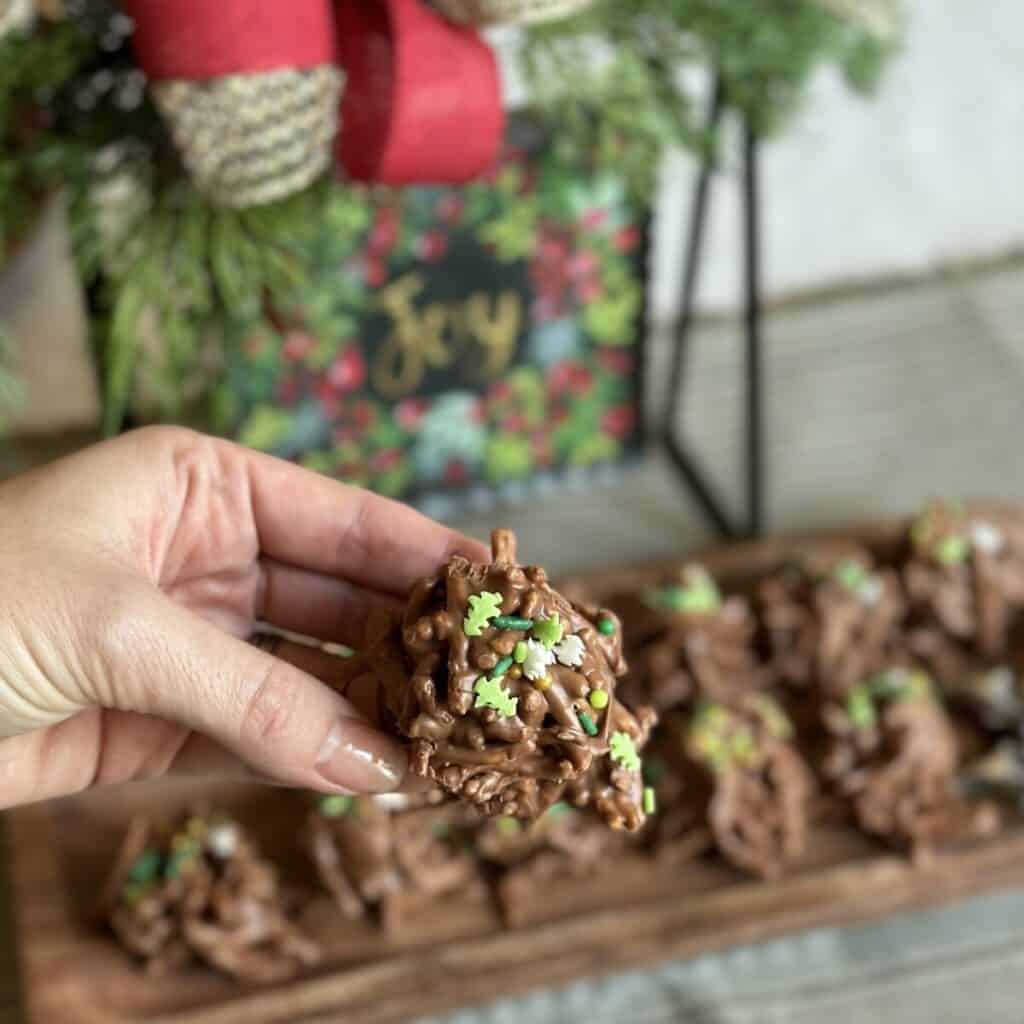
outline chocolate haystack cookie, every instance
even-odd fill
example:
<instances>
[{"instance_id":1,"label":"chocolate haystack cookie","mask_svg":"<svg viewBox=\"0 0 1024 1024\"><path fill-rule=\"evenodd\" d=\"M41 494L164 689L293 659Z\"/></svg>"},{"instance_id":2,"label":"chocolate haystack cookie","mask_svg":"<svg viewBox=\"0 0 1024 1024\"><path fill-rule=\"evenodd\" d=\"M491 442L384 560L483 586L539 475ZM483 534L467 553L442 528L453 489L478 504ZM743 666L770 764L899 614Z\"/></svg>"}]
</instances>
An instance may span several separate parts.
<instances>
[{"instance_id":1,"label":"chocolate haystack cookie","mask_svg":"<svg viewBox=\"0 0 1024 1024\"><path fill-rule=\"evenodd\" d=\"M913 616L907 640L914 652L942 682L1005 659L1013 616L1024 607L1024 524L1018 516L994 511L986 514L970 512L953 502L934 502L920 514L909 531L909 555L902 573Z\"/></svg>"},{"instance_id":2,"label":"chocolate haystack cookie","mask_svg":"<svg viewBox=\"0 0 1024 1024\"><path fill-rule=\"evenodd\" d=\"M416 584L400 622L377 615L369 626L364 658L381 683L385 705L399 733L411 742L410 770L486 814L533 820L561 799L592 805L612 828L637 830L645 819L640 754L657 717L650 708L638 708L635 715L616 698L616 678L625 672L619 620L610 612L572 603L552 588L543 568L516 565L514 536L499 529L492 534L493 563L477 565L457 556L439 573Z\"/></svg>"},{"instance_id":3,"label":"chocolate haystack cookie","mask_svg":"<svg viewBox=\"0 0 1024 1024\"><path fill-rule=\"evenodd\" d=\"M730 704L702 703L688 720L681 718L674 722L677 742L696 771L688 800L695 801L717 849L731 863L764 879L781 877L789 863L803 855L808 825L809 807L814 790L813 777L793 743L792 725L780 707L766 694L750 694Z\"/></svg>"},{"instance_id":4,"label":"chocolate haystack cookie","mask_svg":"<svg viewBox=\"0 0 1024 1024\"><path fill-rule=\"evenodd\" d=\"M996 810L987 804L970 805L960 798L956 787L959 753L955 730L943 707L932 679L923 672L896 666L851 687L844 698L825 707L824 722L833 740L822 770L838 794L849 801L860 828L911 852L917 861L927 860L935 843L993 831L999 825Z\"/></svg>"},{"instance_id":5,"label":"chocolate haystack cookie","mask_svg":"<svg viewBox=\"0 0 1024 1024\"><path fill-rule=\"evenodd\" d=\"M478 855L497 871L496 890L499 907L507 924L516 925L536 912L538 901L543 901L548 887L561 879L599 876L611 868L615 857L625 846L623 834L608 829L602 819L590 809L576 809L563 801L552 806L539 820L525 824L514 818L504 817L485 819L475 836Z\"/></svg>"},{"instance_id":6,"label":"chocolate haystack cookie","mask_svg":"<svg viewBox=\"0 0 1024 1024\"><path fill-rule=\"evenodd\" d=\"M900 628L906 609L897 573L875 566L870 552L853 545L838 543L819 546L761 582L758 588L758 606L764 645L776 684L800 690L810 687L838 695L891 660L901 643Z\"/></svg>"},{"instance_id":7,"label":"chocolate haystack cookie","mask_svg":"<svg viewBox=\"0 0 1024 1024\"><path fill-rule=\"evenodd\" d=\"M682 864L715 849L715 841L707 822L707 810L710 793L700 770L696 769L686 754L685 739L686 715L668 713L655 732L645 754L643 766L644 782L653 795L652 804L657 810L635 843L662 864Z\"/></svg>"},{"instance_id":8,"label":"chocolate haystack cookie","mask_svg":"<svg viewBox=\"0 0 1024 1024\"><path fill-rule=\"evenodd\" d=\"M322 884L331 895L339 911L345 918L356 919L364 916L400 885L399 873L393 855L392 813L372 797L332 795L321 797L309 814L304 841Z\"/></svg>"},{"instance_id":9,"label":"chocolate haystack cookie","mask_svg":"<svg viewBox=\"0 0 1024 1024\"><path fill-rule=\"evenodd\" d=\"M110 881L107 899L107 919L123 947L142 960L148 973L165 974L198 960L233 977L254 982L282 981L301 968L319 961L319 948L296 928L286 912L274 868L261 857L240 826L231 820L193 813L167 831L139 818L130 826Z\"/></svg>"},{"instance_id":10,"label":"chocolate haystack cookie","mask_svg":"<svg viewBox=\"0 0 1024 1024\"><path fill-rule=\"evenodd\" d=\"M327 796L320 798L307 820L306 845L321 881L343 916L352 920L376 912L386 931L400 926L403 915L421 904L427 904L453 892L477 894L484 901L487 891L471 846L477 818L459 805L443 801L443 795L435 792L425 796L383 795L372 797Z\"/></svg>"},{"instance_id":11,"label":"chocolate haystack cookie","mask_svg":"<svg viewBox=\"0 0 1024 1024\"><path fill-rule=\"evenodd\" d=\"M654 790L660 813L644 838L660 860L683 861L715 848L734 865L765 878L778 877L789 863L803 852L814 780L794 744L793 726L783 710L763 689L770 678L758 661L754 645L756 623L743 597L723 597L711 576L700 565L689 565L670 583L635 594L621 595L609 603L622 615L630 642L627 692L633 700L651 702L664 718L645 760L646 781Z\"/></svg>"},{"instance_id":12,"label":"chocolate haystack cookie","mask_svg":"<svg viewBox=\"0 0 1024 1024\"><path fill-rule=\"evenodd\" d=\"M768 678L758 665L752 643L757 628L746 602L740 596L722 597L714 580L701 565L692 564L684 567L676 580L638 593L621 594L610 601L611 607L621 616L628 641L627 654L630 670L621 687L626 700L651 704L659 712L691 706L698 700L728 701L760 687Z\"/></svg>"}]
</instances>

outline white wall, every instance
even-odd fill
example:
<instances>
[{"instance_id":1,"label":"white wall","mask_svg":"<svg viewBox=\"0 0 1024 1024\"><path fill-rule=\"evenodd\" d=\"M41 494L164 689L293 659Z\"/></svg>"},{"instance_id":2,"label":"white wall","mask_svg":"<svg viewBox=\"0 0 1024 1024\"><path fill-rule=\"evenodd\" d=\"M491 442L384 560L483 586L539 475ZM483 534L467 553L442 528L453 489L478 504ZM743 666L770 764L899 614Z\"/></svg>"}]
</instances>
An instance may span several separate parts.
<instances>
[{"instance_id":1,"label":"white wall","mask_svg":"<svg viewBox=\"0 0 1024 1024\"><path fill-rule=\"evenodd\" d=\"M921 272L940 264L995 254L1024 243L1024 6L1017 0L919 0L911 5L911 29L905 50L890 67L879 94L869 103L850 95L833 72L819 74L806 106L787 135L764 148L763 167L765 283L769 296L896 271ZM666 164L660 209L662 230L658 239L655 308L659 317L670 318L676 309L684 233L674 226L684 224L694 169L690 160L678 155ZM702 302L715 309L732 305L738 288L736 246L740 231L735 183L727 178L716 185Z\"/></svg>"},{"instance_id":2,"label":"white wall","mask_svg":"<svg viewBox=\"0 0 1024 1024\"><path fill-rule=\"evenodd\" d=\"M897 272L919 273L943 264L997 254L1024 244L1024 4L1017 0L908 0L911 22L906 48L890 65L878 96L866 102L850 94L832 71L824 70L815 80L807 103L785 135L763 149L765 291L770 297ZM659 211L654 299L656 317L668 321L677 309L685 229L695 167L686 155L674 155L666 161ZM733 307L738 290L738 197L733 178L725 174L715 188L700 301L705 310Z\"/></svg>"}]
</instances>

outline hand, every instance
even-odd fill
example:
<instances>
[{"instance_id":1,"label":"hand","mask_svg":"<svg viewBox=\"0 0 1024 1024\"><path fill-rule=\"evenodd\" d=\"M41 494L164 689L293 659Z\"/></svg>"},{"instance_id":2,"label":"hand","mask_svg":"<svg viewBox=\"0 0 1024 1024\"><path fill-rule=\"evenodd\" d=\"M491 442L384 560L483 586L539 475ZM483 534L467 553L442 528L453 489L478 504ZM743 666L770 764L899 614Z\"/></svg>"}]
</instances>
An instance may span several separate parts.
<instances>
[{"instance_id":1,"label":"hand","mask_svg":"<svg viewBox=\"0 0 1024 1024\"><path fill-rule=\"evenodd\" d=\"M356 644L370 608L404 597L416 577L433 572L455 552L485 560L486 549L403 506L238 446L176 427L135 431L0 485L0 807L78 791L87 787L178 772L242 775L328 792L380 792L402 786L407 762L401 744L380 732L349 702L309 673L246 642L257 620L328 641ZM320 654L309 653L304 666L315 670Z\"/></svg>"}]
</instances>

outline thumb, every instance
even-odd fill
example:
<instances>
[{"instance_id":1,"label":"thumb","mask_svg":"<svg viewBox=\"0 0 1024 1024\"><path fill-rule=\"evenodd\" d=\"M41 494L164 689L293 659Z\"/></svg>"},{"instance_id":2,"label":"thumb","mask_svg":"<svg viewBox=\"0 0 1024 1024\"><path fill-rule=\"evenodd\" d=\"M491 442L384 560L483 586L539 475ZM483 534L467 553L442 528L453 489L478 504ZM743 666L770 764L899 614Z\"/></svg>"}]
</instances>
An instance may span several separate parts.
<instances>
[{"instance_id":1,"label":"thumb","mask_svg":"<svg viewBox=\"0 0 1024 1024\"><path fill-rule=\"evenodd\" d=\"M98 704L168 718L215 739L259 772L286 783L316 790L384 793L400 787L406 773L407 755L400 742L375 729L350 702L300 669L226 633L159 592L140 587L144 591L133 600L129 619L106 633L108 642L99 644L101 652L93 677Z\"/></svg>"}]
</instances>

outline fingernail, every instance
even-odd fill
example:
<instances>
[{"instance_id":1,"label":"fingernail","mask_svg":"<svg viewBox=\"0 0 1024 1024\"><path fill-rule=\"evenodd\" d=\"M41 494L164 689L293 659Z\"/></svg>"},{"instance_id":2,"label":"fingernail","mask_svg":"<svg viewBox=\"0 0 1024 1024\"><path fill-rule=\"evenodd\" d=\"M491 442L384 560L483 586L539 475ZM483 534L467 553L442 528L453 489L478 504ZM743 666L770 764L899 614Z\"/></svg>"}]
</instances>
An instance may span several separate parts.
<instances>
[{"instance_id":1,"label":"fingernail","mask_svg":"<svg viewBox=\"0 0 1024 1024\"><path fill-rule=\"evenodd\" d=\"M396 789L402 782L407 768L407 756L402 746L396 741L353 718L345 718L334 722L321 747L315 764L319 772L330 784L343 787L353 792L388 792Z\"/></svg>"}]
</instances>

